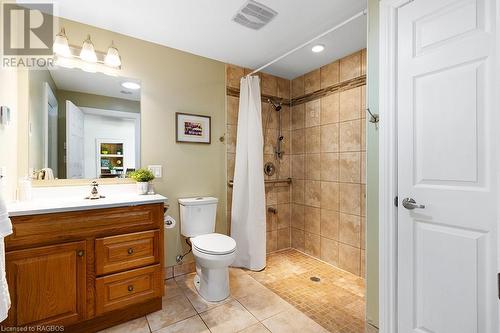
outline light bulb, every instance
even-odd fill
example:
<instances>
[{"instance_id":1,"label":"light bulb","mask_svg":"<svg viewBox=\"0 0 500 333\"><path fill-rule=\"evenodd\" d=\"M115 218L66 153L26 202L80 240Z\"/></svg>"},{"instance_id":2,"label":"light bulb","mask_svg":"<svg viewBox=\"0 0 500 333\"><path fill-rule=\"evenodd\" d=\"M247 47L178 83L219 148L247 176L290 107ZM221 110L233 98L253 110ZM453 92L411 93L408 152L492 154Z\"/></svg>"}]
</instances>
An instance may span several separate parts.
<instances>
[{"instance_id":1,"label":"light bulb","mask_svg":"<svg viewBox=\"0 0 500 333\"><path fill-rule=\"evenodd\" d=\"M105 57L104 63L108 66L116 68L121 66L121 59L117 48L112 44L109 48L106 56Z\"/></svg>"},{"instance_id":2,"label":"light bulb","mask_svg":"<svg viewBox=\"0 0 500 333\"><path fill-rule=\"evenodd\" d=\"M90 34L85 41L83 43L82 48L80 54L80 58L85 61L93 63L97 62L97 56L95 52L93 43L90 39Z\"/></svg>"},{"instance_id":3,"label":"light bulb","mask_svg":"<svg viewBox=\"0 0 500 333\"><path fill-rule=\"evenodd\" d=\"M56 35L53 45L53 52L58 55L66 57L70 57L71 53L67 37L65 33L65 29L63 27L60 32Z\"/></svg>"}]
</instances>

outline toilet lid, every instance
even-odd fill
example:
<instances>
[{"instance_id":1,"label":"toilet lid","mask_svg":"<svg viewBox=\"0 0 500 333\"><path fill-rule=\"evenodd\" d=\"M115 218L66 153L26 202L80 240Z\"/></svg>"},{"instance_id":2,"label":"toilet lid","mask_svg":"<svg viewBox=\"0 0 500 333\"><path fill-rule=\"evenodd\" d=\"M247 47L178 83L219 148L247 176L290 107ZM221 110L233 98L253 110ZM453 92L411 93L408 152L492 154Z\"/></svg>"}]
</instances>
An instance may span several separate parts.
<instances>
[{"instance_id":1,"label":"toilet lid","mask_svg":"<svg viewBox=\"0 0 500 333\"><path fill-rule=\"evenodd\" d=\"M235 240L228 236L221 234L216 233L207 234L198 236L191 238L191 242L194 247L201 252L209 254L213 254L217 255L228 254L234 252L236 245Z\"/></svg>"}]
</instances>

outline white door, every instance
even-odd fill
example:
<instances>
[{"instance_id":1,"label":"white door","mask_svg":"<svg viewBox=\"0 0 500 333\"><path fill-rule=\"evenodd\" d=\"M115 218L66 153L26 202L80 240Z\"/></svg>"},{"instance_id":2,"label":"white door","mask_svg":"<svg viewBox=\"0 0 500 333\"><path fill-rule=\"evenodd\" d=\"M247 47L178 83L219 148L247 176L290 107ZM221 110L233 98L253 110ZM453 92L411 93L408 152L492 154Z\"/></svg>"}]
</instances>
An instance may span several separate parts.
<instances>
[{"instance_id":1,"label":"white door","mask_svg":"<svg viewBox=\"0 0 500 333\"><path fill-rule=\"evenodd\" d=\"M58 113L57 104L55 105L48 104L47 107L48 112L47 135L47 166L52 169L55 176L57 177L58 173Z\"/></svg>"},{"instance_id":2,"label":"white door","mask_svg":"<svg viewBox=\"0 0 500 333\"><path fill-rule=\"evenodd\" d=\"M496 121L499 108L495 101L495 81L496 9L494 0L414 0L399 9L397 23L398 48L397 61L398 171L398 328L400 333L498 333L497 248L497 194L496 133L500 125ZM402 203L404 198L410 198L423 208L405 208Z\"/></svg>"},{"instance_id":3,"label":"white door","mask_svg":"<svg viewBox=\"0 0 500 333\"><path fill-rule=\"evenodd\" d=\"M67 173L66 178L71 179L78 179L83 178L84 166L84 150L83 146L84 142L83 140L84 136L84 114L79 108L70 101L66 101L66 163Z\"/></svg>"}]
</instances>

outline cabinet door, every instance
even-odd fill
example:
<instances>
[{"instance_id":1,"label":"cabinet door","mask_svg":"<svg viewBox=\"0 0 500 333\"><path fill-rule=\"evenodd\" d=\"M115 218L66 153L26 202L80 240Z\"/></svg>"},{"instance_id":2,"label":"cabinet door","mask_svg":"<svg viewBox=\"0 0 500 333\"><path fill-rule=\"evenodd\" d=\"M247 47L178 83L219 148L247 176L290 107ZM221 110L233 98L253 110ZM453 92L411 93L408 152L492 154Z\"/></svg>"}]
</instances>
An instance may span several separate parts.
<instances>
[{"instance_id":1,"label":"cabinet door","mask_svg":"<svg viewBox=\"0 0 500 333\"><path fill-rule=\"evenodd\" d=\"M17 326L32 325L47 325L51 324L60 325L67 325L84 319L86 302L86 241L80 241L9 252L6 253L7 278L9 286L12 306L9 312L8 324Z\"/></svg>"}]
</instances>

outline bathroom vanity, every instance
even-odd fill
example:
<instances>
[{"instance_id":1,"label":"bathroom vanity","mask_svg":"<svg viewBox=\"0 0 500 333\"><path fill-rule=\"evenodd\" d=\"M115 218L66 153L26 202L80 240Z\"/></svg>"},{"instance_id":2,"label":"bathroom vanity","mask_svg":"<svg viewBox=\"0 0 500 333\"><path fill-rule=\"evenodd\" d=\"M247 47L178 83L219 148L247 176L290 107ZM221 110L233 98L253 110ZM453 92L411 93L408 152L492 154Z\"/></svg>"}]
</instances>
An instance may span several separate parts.
<instances>
[{"instance_id":1,"label":"bathroom vanity","mask_svg":"<svg viewBox=\"0 0 500 333\"><path fill-rule=\"evenodd\" d=\"M92 332L130 320L161 309L163 290L163 235L164 197L158 195L150 196L136 196L127 199L115 200L82 200L81 205L60 201L51 207L49 202L13 205L9 210L13 226L13 234L5 238L7 279L12 303L8 318L3 322L2 326L17 327L44 325L64 326L65 332Z\"/></svg>"}]
</instances>

